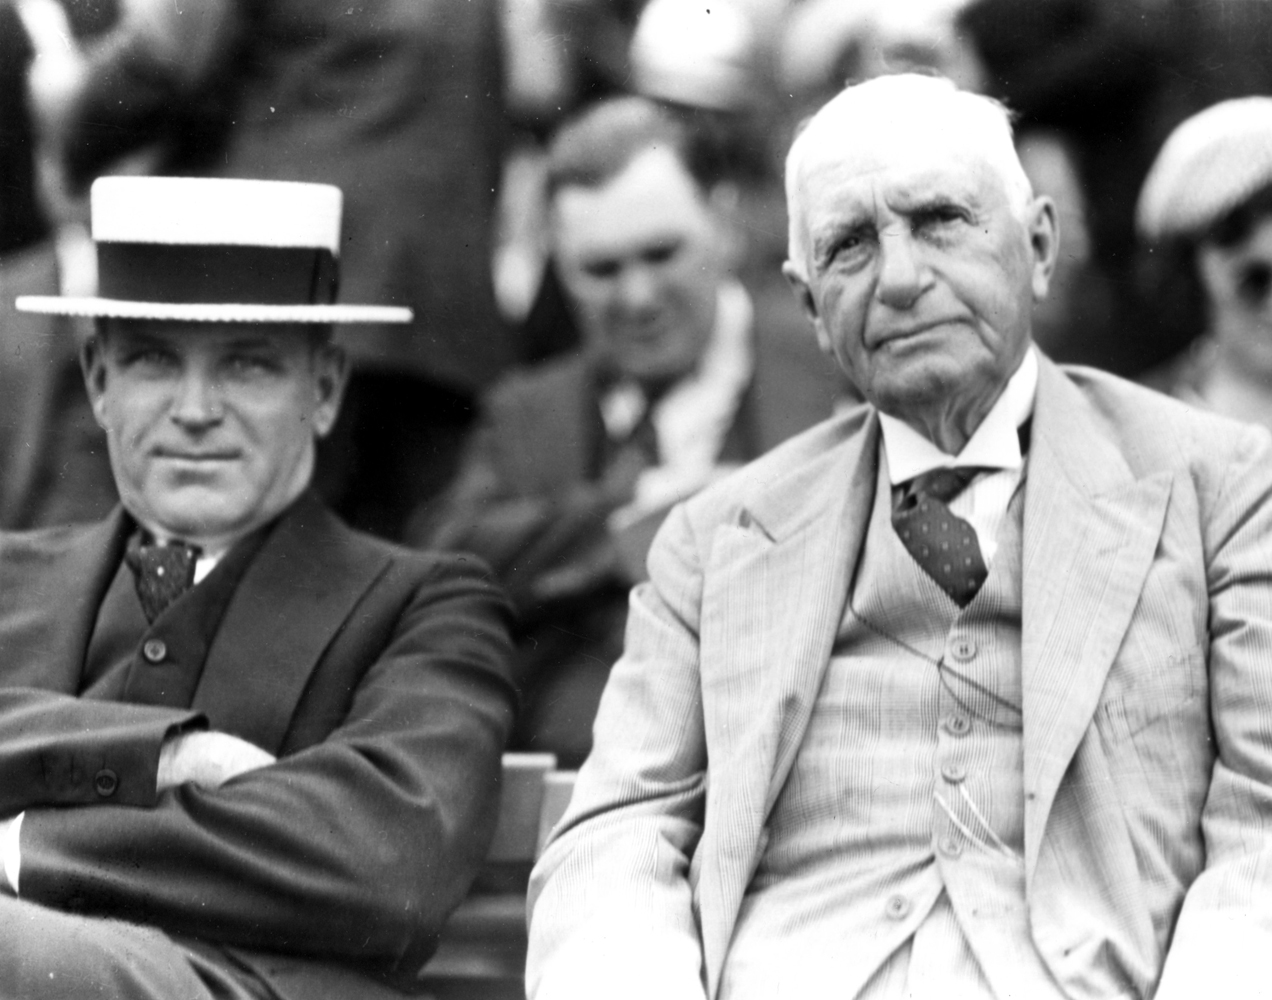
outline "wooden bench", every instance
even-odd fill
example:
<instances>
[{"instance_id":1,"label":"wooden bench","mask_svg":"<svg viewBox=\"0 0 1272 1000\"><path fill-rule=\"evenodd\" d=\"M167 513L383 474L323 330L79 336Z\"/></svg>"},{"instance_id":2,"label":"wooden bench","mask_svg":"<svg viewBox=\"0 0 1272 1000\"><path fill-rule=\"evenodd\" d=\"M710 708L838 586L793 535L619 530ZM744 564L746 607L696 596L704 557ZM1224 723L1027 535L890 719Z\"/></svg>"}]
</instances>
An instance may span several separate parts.
<instances>
[{"instance_id":1,"label":"wooden bench","mask_svg":"<svg viewBox=\"0 0 1272 1000\"><path fill-rule=\"evenodd\" d=\"M509 753L504 755L499 818L486 863L464 902L458 907L443 930L437 953L420 975L420 988L436 1000L524 1000L524 977L527 943L525 912L529 873L553 826L564 812L573 789L575 772L555 771L556 759L552 754Z\"/></svg>"}]
</instances>

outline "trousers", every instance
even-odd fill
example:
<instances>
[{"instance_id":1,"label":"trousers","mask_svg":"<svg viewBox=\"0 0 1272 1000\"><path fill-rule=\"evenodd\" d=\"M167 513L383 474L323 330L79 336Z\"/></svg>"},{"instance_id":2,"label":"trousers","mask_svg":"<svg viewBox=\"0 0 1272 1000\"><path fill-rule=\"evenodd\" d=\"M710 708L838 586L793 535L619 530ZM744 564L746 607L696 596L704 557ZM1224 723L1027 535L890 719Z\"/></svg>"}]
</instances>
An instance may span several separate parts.
<instances>
[{"instance_id":1,"label":"trousers","mask_svg":"<svg viewBox=\"0 0 1272 1000\"><path fill-rule=\"evenodd\" d=\"M213 1000L273 1000L273 994L248 971L236 968L228 957L219 963L202 951L186 947L156 928L110 919L69 914L5 895L0 897L0 1000Z\"/></svg>"}]
</instances>

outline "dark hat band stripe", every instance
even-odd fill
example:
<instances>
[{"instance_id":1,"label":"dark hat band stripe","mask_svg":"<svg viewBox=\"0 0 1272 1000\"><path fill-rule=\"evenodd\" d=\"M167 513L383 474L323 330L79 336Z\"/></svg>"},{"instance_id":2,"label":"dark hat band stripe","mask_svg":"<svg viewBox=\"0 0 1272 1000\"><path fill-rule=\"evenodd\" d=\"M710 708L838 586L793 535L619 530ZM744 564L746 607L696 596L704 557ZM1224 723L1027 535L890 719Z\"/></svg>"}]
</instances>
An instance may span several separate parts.
<instances>
[{"instance_id":1,"label":"dark hat band stripe","mask_svg":"<svg viewBox=\"0 0 1272 1000\"><path fill-rule=\"evenodd\" d=\"M328 305L336 300L338 267L334 255L326 249L285 247L180 245L104 242L97 244L99 295L104 298L148 302L193 304Z\"/></svg>"}]
</instances>

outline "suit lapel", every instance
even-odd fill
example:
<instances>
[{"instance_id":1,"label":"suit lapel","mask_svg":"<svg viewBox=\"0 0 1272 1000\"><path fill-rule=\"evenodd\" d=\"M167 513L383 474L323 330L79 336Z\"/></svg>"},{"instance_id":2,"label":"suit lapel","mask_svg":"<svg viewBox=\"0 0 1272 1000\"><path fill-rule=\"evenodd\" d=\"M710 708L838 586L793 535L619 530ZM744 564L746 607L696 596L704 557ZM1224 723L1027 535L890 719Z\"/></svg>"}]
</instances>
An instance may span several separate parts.
<instances>
[{"instance_id":1,"label":"suit lapel","mask_svg":"<svg viewBox=\"0 0 1272 1000\"><path fill-rule=\"evenodd\" d=\"M0 652L5 686L24 686L77 694L87 649L101 600L120 562L131 522L118 507L107 519L89 527L35 535L15 535L6 537L0 550L0 636L5 637Z\"/></svg>"},{"instance_id":2,"label":"suit lapel","mask_svg":"<svg viewBox=\"0 0 1272 1000\"><path fill-rule=\"evenodd\" d=\"M762 844L761 829L793 765L828 663L873 500L877 462L878 421L871 414L839 425L843 436L801 466L779 472L779 479L740 511L735 522L717 529L704 591L702 628L704 712L713 772L707 805L709 824L718 837L706 850L701 885L704 952L712 990L719 974L733 921Z\"/></svg>"},{"instance_id":3,"label":"suit lapel","mask_svg":"<svg viewBox=\"0 0 1272 1000\"><path fill-rule=\"evenodd\" d=\"M1136 607L1162 531L1171 484L1168 474L1137 479L1098 423L1084 396L1053 364L1042 359L1025 493L1023 575L1022 667L1024 729L1025 845L1027 877L1032 878L1046 824L1060 781L1089 726L1107 676Z\"/></svg>"},{"instance_id":4,"label":"suit lapel","mask_svg":"<svg viewBox=\"0 0 1272 1000\"><path fill-rule=\"evenodd\" d=\"M238 735L275 754L281 749L294 711L313 669L364 593L385 570L390 559L384 550L351 544L354 537L312 494L306 494L280 521L246 571L227 610L211 648L191 706L206 713L214 727Z\"/></svg>"},{"instance_id":5,"label":"suit lapel","mask_svg":"<svg viewBox=\"0 0 1272 1000\"><path fill-rule=\"evenodd\" d=\"M756 562L757 572L777 585L758 611L765 635L779 639L783 647L769 663L762 704L768 712L759 730L775 748L764 804L764 818L771 810L796 757L827 668L874 501L878 464L878 421L872 415L863 432L853 437L832 460L830 474L816 476L822 491L812 488L800 494L798 483L791 483L793 495L807 497L807 520L802 510L774 528L776 539ZM790 670L772 669L773 662L789 662ZM758 510L757 519L765 517L770 511ZM733 655L747 655L740 647Z\"/></svg>"}]
</instances>

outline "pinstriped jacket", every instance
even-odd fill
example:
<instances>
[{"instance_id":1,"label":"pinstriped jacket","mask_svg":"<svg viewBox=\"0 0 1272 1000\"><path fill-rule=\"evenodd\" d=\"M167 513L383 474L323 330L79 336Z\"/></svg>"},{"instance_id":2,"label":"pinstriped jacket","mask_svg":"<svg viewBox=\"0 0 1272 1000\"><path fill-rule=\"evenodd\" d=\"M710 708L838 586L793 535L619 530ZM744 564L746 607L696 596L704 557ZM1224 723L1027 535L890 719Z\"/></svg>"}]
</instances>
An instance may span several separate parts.
<instances>
[{"instance_id":1,"label":"pinstriped jacket","mask_svg":"<svg viewBox=\"0 0 1272 1000\"><path fill-rule=\"evenodd\" d=\"M1026 890L1034 943L1062 988L1073 997L1106 996L1111 981L1127 996L1241 995L1257 987L1272 938L1272 504L1272 438L1098 372L1059 368L1044 358L1040 367L1024 506L1022 650ZM634 591L624 656L615 667L596 722L596 747L531 882L528 990L534 1000L603 996L715 997L740 902L766 843L765 821L794 760L831 651L872 503L879 437L877 415L863 407L814 428L680 507L668 518L650 554L651 581Z\"/></svg>"}]
</instances>

